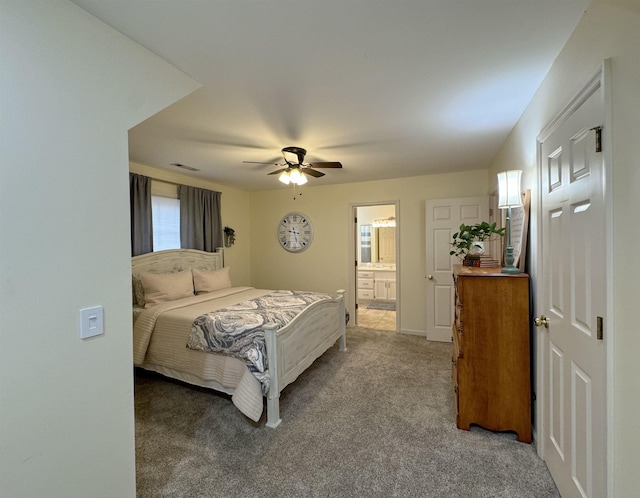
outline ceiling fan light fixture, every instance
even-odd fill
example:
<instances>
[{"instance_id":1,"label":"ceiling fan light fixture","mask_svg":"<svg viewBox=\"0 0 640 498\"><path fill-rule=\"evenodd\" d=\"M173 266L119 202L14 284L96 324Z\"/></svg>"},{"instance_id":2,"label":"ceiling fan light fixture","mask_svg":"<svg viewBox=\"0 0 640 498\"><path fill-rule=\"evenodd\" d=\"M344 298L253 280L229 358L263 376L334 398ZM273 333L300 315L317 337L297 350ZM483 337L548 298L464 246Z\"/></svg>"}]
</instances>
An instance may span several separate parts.
<instances>
[{"instance_id":1,"label":"ceiling fan light fixture","mask_svg":"<svg viewBox=\"0 0 640 498\"><path fill-rule=\"evenodd\" d=\"M318 179L326 174L315 169L318 168L342 168L341 162L326 162L304 163L304 159L307 152L305 148L294 146L283 147L282 152L285 163L283 164L275 163L276 166L281 166L282 168L267 174L272 175L278 175L278 180L285 185L293 184L294 192L297 186L305 185L308 181L308 175ZM274 163L258 163L256 164L275 164ZM251 161L242 161L245 162L253 162Z\"/></svg>"},{"instance_id":2,"label":"ceiling fan light fixture","mask_svg":"<svg viewBox=\"0 0 640 498\"><path fill-rule=\"evenodd\" d=\"M301 176L301 171L297 168L295 168L291 170L290 175L290 181L295 184L299 184Z\"/></svg>"},{"instance_id":3,"label":"ceiling fan light fixture","mask_svg":"<svg viewBox=\"0 0 640 498\"><path fill-rule=\"evenodd\" d=\"M279 176L278 180L286 185L288 185L291 181L291 179L288 171L283 171Z\"/></svg>"}]
</instances>

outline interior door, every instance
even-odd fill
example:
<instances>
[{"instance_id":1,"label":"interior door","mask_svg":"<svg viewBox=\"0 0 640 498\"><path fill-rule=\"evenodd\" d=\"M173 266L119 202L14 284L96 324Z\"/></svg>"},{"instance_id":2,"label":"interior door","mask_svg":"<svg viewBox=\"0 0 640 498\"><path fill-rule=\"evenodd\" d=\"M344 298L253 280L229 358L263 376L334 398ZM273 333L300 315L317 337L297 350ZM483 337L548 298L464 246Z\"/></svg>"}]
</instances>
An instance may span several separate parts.
<instances>
[{"instance_id":1,"label":"interior door","mask_svg":"<svg viewBox=\"0 0 640 498\"><path fill-rule=\"evenodd\" d=\"M378 235L378 261L382 263L395 263L396 259L395 250L395 234L396 230L395 227L381 227L377 229Z\"/></svg>"},{"instance_id":2,"label":"interior door","mask_svg":"<svg viewBox=\"0 0 640 498\"><path fill-rule=\"evenodd\" d=\"M606 359L604 342L599 335L606 307L606 252L604 160L601 150L601 128L604 118L603 91L597 80L577 102L582 102L562 114L539 144L541 192L542 271L536 325L545 327L543 345L544 402L542 411L543 435L543 456L563 497L606 497Z\"/></svg>"},{"instance_id":3,"label":"interior door","mask_svg":"<svg viewBox=\"0 0 640 498\"><path fill-rule=\"evenodd\" d=\"M452 277L453 265L461 262L454 256L450 256L452 236L459 228L462 223L469 225L490 220L489 197L471 197L463 198L426 200L426 238L427 320L427 339L433 341L448 342L452 341L452 332L454 297L453 282Z\"/></svg>"}]
</instances>

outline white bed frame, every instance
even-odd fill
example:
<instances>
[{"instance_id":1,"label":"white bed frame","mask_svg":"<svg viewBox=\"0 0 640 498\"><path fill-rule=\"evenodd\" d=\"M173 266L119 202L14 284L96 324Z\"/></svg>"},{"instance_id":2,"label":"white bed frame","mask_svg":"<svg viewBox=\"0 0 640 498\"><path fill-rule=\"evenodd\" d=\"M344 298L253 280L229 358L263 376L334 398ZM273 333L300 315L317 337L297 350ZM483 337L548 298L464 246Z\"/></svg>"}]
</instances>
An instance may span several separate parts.
<instances>
[{"instance_id":1,"label":"white bed frame","mask_svg":"<svg viewBox=\"0 0 640 498\"><path fill-rule=\"evenodd\" d=\"M274 324L265 325L265 336L270 377L270 388L267 394L267 427L276 428L281 422L279 411L279 399L281 391L301 374L318 358L339 339L339 351L346 351L346 322L345 317L344 290L338 290L336 299L315 302L283 328L279 328ZM144 272L163 273L179 270L198 269L214 270L223 268L223 255L222 248L218 248L215 253L187 249L167 250L144 254L132 258L132 274Z\"/></svg>"}]
</instances>

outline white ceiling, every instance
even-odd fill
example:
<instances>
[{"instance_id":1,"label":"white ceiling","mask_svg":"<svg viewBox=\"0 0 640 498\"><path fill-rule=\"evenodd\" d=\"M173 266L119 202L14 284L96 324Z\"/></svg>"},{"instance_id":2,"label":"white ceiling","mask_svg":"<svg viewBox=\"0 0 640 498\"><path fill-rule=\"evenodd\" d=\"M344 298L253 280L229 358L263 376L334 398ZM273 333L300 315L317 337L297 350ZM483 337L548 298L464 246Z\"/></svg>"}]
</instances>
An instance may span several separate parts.
<instances>
[{"instance_id":1,"label":"white ceiling","mask_svg":"<svg viewBox=\"0 0 640 498\"><path fill-rule=\"evenodd\" d=\"M132 129L128 135L131 161L177 171L170 163L181 163L202 170L193 175L247 190L284 188L274 176L267 176L276 166L247 164L242 161L281 162L280 148L294 144L308 149L307 161L342 161L344 169L323 170L327 176L309 180L311 186L480 169L488 167L589 4L589 0L91 0L73 0L78 5L202 83L204 87Z\"/></svg>"}]
</instances>

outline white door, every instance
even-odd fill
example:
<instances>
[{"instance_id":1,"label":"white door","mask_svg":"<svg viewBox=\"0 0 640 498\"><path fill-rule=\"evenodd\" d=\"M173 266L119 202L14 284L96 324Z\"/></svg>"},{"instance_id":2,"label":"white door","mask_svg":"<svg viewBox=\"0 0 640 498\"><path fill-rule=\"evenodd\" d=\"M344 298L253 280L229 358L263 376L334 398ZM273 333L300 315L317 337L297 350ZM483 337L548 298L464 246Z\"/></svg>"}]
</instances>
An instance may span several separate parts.
<instances>
[{"instance_id":1,"label":"white door","mask_svg":"<svg viewBox=\"0 0 640 498\"><path fill-rule=\"evenodd\" d=\"M543 383L542 433L543 455L562 497L606 497L606 369L604 341L599 337L599 323L603 323L606 304L606 240L604 196L605 186L603 154L598 146L604 115L603 90L598 80L594 80L572 107L567 108L539 139L542 246L541 262L542 278L538 282L537 325L539 334L543 334Z\"/></svg>"},{"instance_id":2,"label":"white door","mask_svg":"<svg viewBox=\"0 0 640 498\"><path fill-rule=\"evenodd\" d=\"M459 228L462 223L470 225L489 220L489 197L469 197L471 198L439 199L426 201L426 253L427 303L426 307L427 339L433 341L450 342L452 338L452 331L454 296L452 275L453 265L461 262L454 256L450 256L452 236Z\"/></svg>"},{"instance_id":3,"label":"white door","mask_svg":"<svg viewBox=\"0 0 640 498\"><path fill-rule=\"evenodd\" d=\"M378 261L385 264L391 264L396 262L395 251L395 234L396 230L395 227L381 227L377 229L378 236L377 239L378 257Z\"/></svg>"}]
</instances>

